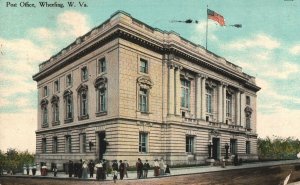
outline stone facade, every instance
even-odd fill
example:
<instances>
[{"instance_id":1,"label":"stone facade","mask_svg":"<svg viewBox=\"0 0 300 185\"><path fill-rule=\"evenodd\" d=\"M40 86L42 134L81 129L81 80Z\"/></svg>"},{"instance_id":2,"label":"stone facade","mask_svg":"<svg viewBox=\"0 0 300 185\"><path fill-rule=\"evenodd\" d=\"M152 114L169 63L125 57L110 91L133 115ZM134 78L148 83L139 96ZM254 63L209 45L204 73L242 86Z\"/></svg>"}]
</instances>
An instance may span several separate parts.
<instances>
[{"instance_id":1,"label":"stone facade","mask_svg":"<svg viewBox=\"0 0 300 185\"><path fill-rule=\"evenodd\" d=\"M38 111L38 128L36 132L36 158L37 162L55 163L59 168L63 168L63 164L71 160L104 158L108 160L127 160L133 165L137 158L152 160L163 158L170 164L202 164L208 157L208 143L213 144L211 156L217 160L225 156L225 143L232 145L230 151L238 154L245 159L257 159L256 108L256 92L260 89L255 83L255 78L242 72L241 68L214 54L180 37L177 33L162 31L151 27L135 19L125 12L116 12L111 18L85 35L79 38L52 58L40 65L40 71L32 78L37 81L39 106Z\"/></svg>"}]
</instances>

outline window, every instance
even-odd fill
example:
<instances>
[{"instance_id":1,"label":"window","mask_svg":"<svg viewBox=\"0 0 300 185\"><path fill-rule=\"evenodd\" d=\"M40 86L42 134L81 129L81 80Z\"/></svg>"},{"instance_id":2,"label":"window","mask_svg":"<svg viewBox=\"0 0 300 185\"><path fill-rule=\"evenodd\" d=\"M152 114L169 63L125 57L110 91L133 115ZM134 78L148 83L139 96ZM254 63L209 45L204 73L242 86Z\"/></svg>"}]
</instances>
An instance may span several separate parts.
<instances>
[{"instance_id":1,"label":"window","mask_svg":"<svg viewBox=\"0 0 300 185\"><path fill-rule=\"evenodd\" d=\"M212 112L212 89L208 87L206 89L206 112L211 114Z\"/></svg>"},{"instance_id":2,"label":"window","mask_svg":"<svg viewBox=\"0 0 300 185\"><path fill-rule=\"evenodd\" d=\"M237 140L235 139L230 139L230 153L232 154L236 154L237 152Z\"/></svg>"},{"instance_id":3,"label":"window","mask_svg":"<svg viewBox=\"0 0 300 185\"><path fill-rule=\"evenodd\" d=\"M46 127L48 126L48 112L47 105L44 105L42 109L43 113L42 117L43 119L43 126Z\"/></svg>"},{"instance_id":4,"label":"window","mask_svg":"<svg viewBox=\"0 0 300 185\"><path fill-rule=\"evenodd\" d=\"M190 136L186 136L186 152L189 153L193 153L194 151L194 137Z\"/></svg>"},{"instance_id":5,"label":"window","mask_svg":"<svg viewBox=\"0 0 300 185\"><path fill-rule=\"evenodd\" d=\"M52 153L57 153L58 149L58 141L57 137L53 137L53 142L52 149Z\"/></svg>"},{"instance_id":6,"label":"window","mask_svg":"<svg viewBox=\"0 0 300 185\"><path fill-rule=\"evenodd\" d=\"M81 71L81 75L82 81L84 81L88 80L88 70L86 66L82 68Z\"/></svg>"},{"instance_id":7,"label":"window","mask_svg":"<svg viewBox=\"0 0 300 185\"><path fill-rule=\"evenodd\" d=\"M59 107L58 102L54 102L56 103L53 103L53 122L59 122Z\"/></svg>"},{"instance_id":8,"label":"window","mask_svg":"<svg viewBox=\"0 0 300 185\"><path fill-rule=\"evenodd\" d=\"M246 141L246 154L250 154L250 141Z\"/></svg>"},{"instance_id":9,"label":"window","mask_svg":"<svg viewBox=\"0 0 300 185\"><path fill-rule=\"evenodd\" d=\"M65 109L65 122L70 122L74 120L72 120L73 118L73 100L72 91L68 90L67 89L64 93L64 97Z\"/></svg>"},{"instance_id":10,"label":"window","mask_svg":"<svg viewBox=\"0 0 300 185\"><path fill-rule=\"evenodd\" d=\"M71 136L70 135L66 135L65 148L66 153L71 153L72 152L71 148L72 150L71 146L72 142L71 144Z\"/></svg>"},{"instance_id":11,"label":"window","mask_svg":"<svg viewBox=\"0 0 300 185\"><path fill-rule=\"evenodd\" d=\"M139 133L139 152L144 153L148 152L147 146L148 144L148 133Z\"/></svg>"},{"instance_id":12,"label":"window","mask_svg":"<svg viewBox=\"0 0 300 185\"><path fill-rule=\"evenodd\" d=\"M46 138L42 138L42 153L46 153Z\"/></svg>"},{"instance_id":13,"label":"window","mask_svg":"<svg viewBox=\"0 0 300 185\"><path fill-rule=\"evenodd\" d=\"M106 106L106 88L101 88L103 89L98 89L98 112L105 112L107 111Z\"/></svg>"},{"instance_id":14,"label":"window","mask_svg":"<svg viewBox=\"0 0 300 185\"><path fill-rule=\"evenodd\" d=\"M181 80L181 107L184 108L188 108L189 110L190 106L190 81L185 80Z\"/></svg>"},{"instance_id":15,"label":"window","mask_svg":"<svg viewBox=\"0 0 300 185\"><path fill-rule=\"evenodd\" d=\"M140 88L139 95L139 107L141 112L148 112L148 94L147 89Z\"/></svg>"},{"instance_id":16,"label":"window","mask_svg":"<svg viewBox=\"0 0 300 185\"><path fill-rule=\"evenodd\" d=\"M60 80L56 80L55 82L54 80L54 91L57 92L58 92L60 88L59 81Z\"/></svg>"},{"instance_id":17,"label":"window","mask_svg":"<svg viewBox=\"0 0 300 185\"><path fill-rule=\"evenodd\" d=\"M72 78L71 74L68 74L66 77L66 86L68 87L72 85Z\"/></svg>"},{"instance_id":18,"label":"window","mask_svg":"<svg viewBox=\"0 0 300 185\"><path fill-rule=\"evenodd\" d=\"M251 121L250 117L246 117L246 127L247 129L251 129Z\"/></svg>"},{"instance_id":19,"label":"window","mask_svg":"<svg viewBox=\"0 0 300 185\"><path fill-rule=\"evenodd\" d=\"M251 101L250 102L250 97L248 96L246 96L246 104L249 105L250 105Z\"/></svg>"},{"instance_id":20,"label":"window","mask_svg":"<svg viewBox=\"0 0 300 185\"><path fill-rule=\"evenodd\" d=\"M140 72L144 73L148 73L148 61L144 59L141 58L140 61Z\"/></svg>"},{"instance_id":21,"label":"window","mask_svg":"<svg viewBox=\"0 0 300 185\"><path fill-rule=\"evenodd\" d=\"M43 95L44 97L48 96L48 87L46 86L44 86L43 91Z\"/></svg>"},{"instance_id":22,"label":"window","mask_svg":"<svg viewBox=\"0 0 300 185\"><path fill-rule=\"evenodd\" d=\"M226 94L226 117L229 118L231 117L232 113L232 95L228 94Z\"/></svg>"},{"instance_id":23,"label":"window","mask_svg":"<svg viewBox=\"0 0 300 185\"><path fill-rule=\"evenodd\" d=\"M82 91L81 93L80 91L80 109L81 107L80 112L80 116L87 116L88 114L88 104L87 93L86 91Z\"/></svg>"},{"instance_id":24,"label":"window","mask_svg":"<svg viewBox=\"0 0 300 185\"><path fill-rule=\"evenodd\" d=\"M81 153L85 153L86 151L86 134L84 133L82 134L80 134L80 151Z\"/></svg>"},{"instance_id":25,"label":"window","mask_svg":"<svg viewBox=\"0 0 300 185\"><path fill-rule=\"evenodd\" d=\"M100 60L99 58L98 65L98 73L101 73L106 72L106 62L105 58L101 58Z\"/></svg>"}]
</instances>

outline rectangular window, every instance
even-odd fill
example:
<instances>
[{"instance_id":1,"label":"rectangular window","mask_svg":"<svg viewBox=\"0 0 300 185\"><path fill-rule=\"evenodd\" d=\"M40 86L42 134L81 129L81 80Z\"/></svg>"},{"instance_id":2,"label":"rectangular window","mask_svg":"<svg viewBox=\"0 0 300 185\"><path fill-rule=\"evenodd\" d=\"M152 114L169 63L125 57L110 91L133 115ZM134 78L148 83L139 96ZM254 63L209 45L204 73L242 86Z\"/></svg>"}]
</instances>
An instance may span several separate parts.
<instances>
[{"instance_id":1,"label":"rectangular window","mask_svg":"<svg viewBox=\"0 0 300 185\"><path fill-rule=\"evenodd\" d=\"M99 74L105 72L106 72L106 62L105 58L101 58L100 60L99 58L98 65L98 72Z\"/></svg>"},{"instance_id":2,"label":"rectangular window","mask_svg":"<svg viewBox=\"0 0 300 185\"><path fill-rule=\"evenodd\" d=\"M246 127L247 129L251 129L251 118L250 117L246 117Z\"/></svg>"},{"instance_id":3,"label":"rectangular window","mask_svg":"<svg viewBox=\"0 0 300 185\"><path fill-rule=\"evenodd\" d=\"M47 142L46 144L46 138L42 138L42 153L46 153L46 146Z\"/></svg>"},{"instance_id":4,"label":"rectangular window","mask_svg":"<svg viewBox=\"0 0 300 185\"><path fill-rule=\"evenodd\" d=\"M46 126L48 123L48 111L46 106L44 106L43 109L43 124Z\"/></svg>"},{"instance_id":5,"label":"rectangular window","mask_svg":"<svg viewBox=\"0 0 300 185\"><path fill-rule=\"evenodd\" d=\"M81 75L82 81L84 81L88 80L88 70L86 66L82 68L81 71Z\"/></svg>"},{"instance_id":6,"label":"rectangular window","mask_svg":"<svg viewBox=\"0 0 300 185\"><path fill-rule=\"evenodd\" d=\"M212 89L210 88L206 88L206 112L211 114L212 112Z\"/></svg>"},{"instance_id":7,"label":"rectangular window","mask_svg":"<svg viewBox=\"0 0 300 185\"><path fill-rule=\"evenodd\" d=\"M148 93L146 89L142 89L141 87L139 94L139 107L141 112L148 112Z\"/></svg>"},{"instance_id":8,"label":"rectangular window","mask_svg":"<svg viewBox=\"0 0 300 185\"><path fill-rule=\"evenodd\" d=\"M44 98L46 96L48 96L48 87L46 86L44 86L43 90L43 94Z\"/></svg>"},{"instance_id":9,"label":"rectangular window","mask_svg":"<svg viewBox=\"0 0 300 185\"><path fill-rule=\"evenodd\" d=\"M246 104L249 105L250 105L251 101L250 102L250 97L248 96L246 96Z\"/></svg>"},{"instance_id":10,"label":"rectangular window","mask_svg":"<svg viewBox=\"0 0 300 185\"><path fill-rule=\"evenodd\" d=\"M190 106L190 81L186 80L181 80L181 107L184 108L188 108L189 110Z\"/></svg>"},{"instance_id":11,"label":"rectangular window","mask_svg":"<svg viewBox=\"0 0 300 185\"><path fill-rule=\"evenodd\" d=\"M194 151L194 137L190 136L186 136L186 152L189 153L193 153Z\"/></svg>"},{"instance_id":12,"label":"rectangular window","mask_svg":"<svg viewBox=\"0 0 300 185\"><path fill-rule=\"evenodd\" d=\"M88 109L87 111L88 105L87 95L86 92L82 91L84 92L81 92L81 116L86 116L88 113Z\"/></svg>"},{"instance_id":13,"label":"rectangular window","mask_svg":"<svg viewBox=\"0 0 300 185\"><path fill-rule=\"evenodd\" d=\"M230 139L230 153L232 154L236 154L237 152L237 140L235 139Z\"/></svg>"},{"instance_id":14,"label":"rectangular window","mask_svg":"<svg viewBox=\"0 0 300 185\"><path fill-rule=\"evenodd\" d=\"M139 133L139 152L144 153L148 152L148 147L147 149L148 141L148 133L141 133L143 132Z\"/></svg>"},{"instance_id":15,"label":"rectangular window","mask_svg":"<svg viewBox=\"0 0 300 185\"><path fill-rule=\"evenodd\" d=\"M66 98L66 117L67 119L71 119L73 117L72 112L72 99L70 95L69 94Z\"/></svg>"},{"instance_id":16,"label":"rectangular window","mask_svg":"<svg viewBox=\"0 0 300 185\"><path fill-rule=\"evenodd\" d=\"M58 141L57 137L53 137L53 143L52 148L53 146L52 151L52 153L57 153L58 149Z\"/></svg>"},{"instance_id":17,"label":"rectangular window","mask_svg":"<svg viewBox=\"0 0 300 185\"><path fill-rule=\"evenodd\" d=\"M226 94L226 117L229 118L231 117L232 113L232 96L228 94Z\"/></svg>"},{"instance_id":18,"label":"rectangular window","mask_svg":"<svg viewBox=\"0 0 300 185\"><path fill-rule=\"evenodd\" d=\"M68 87L72 85L72 78L71 74L68 74L66 77L66 86Z\"/></svg>"},{"instance_id":19,"label":"rectangular window","mask_svg":"<svg viewBox=\"0 0 300 185\"><path fill-rule=\"evenodd\" d=\"M144 73L148 73L148 61L144 59L141 58L140 61L140 72Z\"/></svg>"},{"instance_id":20,"label":"rectangular window","mask_svg":"<svg viewBox=\"0 0 300 185\"><path fill-rule=\"evenodd\" d=\"M86 134L84 133L82 134L80 134L80 151L81 153L85 153L86 151Z\"/></svg>"},{"instance_id":21,"label":"rectangular window","mask_svg":"<svg viewBox=\"0 0 300 185\"><path fill-rule=\"evenodd\" d=\"M250 141L246 141L246 154L250 154Z\"/></svg>"},{"instance_id":22,"label":"rectangular window","mask_svg":"<svg viewBox=\"0 0 300 185\"><path fill-rule=\"evenodd\" d=\"M106 89L104 88L100 89L98 91L98 112L105 112L107 111L106 106Z\"/></svg>"},{"instance_id":23,"label":"rectangular window","mask_svg":"<svg viewBox=\"0 0 300 185\"><path fill-rule=\"evenodd\" d=\"M68 135L66 137L65 145L65 149L66 153L70 153L72 152L71 148L72 150L71 143L72 145L71 141L71 137L72 136Z\"/></svg>"},{"instance_id":24,"label":"rectangular window","mask_svg":"<svg viewBox=\"0 0 300 185\"><path fill-rule=\"evenodd\" d=\"M54 103L53 106L53 122L59 122L59 108L58 103Z\"/></svg>"},{"instance_id":25,"label":"rectangular window","mask_svg":"<svg viewBox=\"0 0 300 185\"><path fill-rule=\"evenodd\" d=\"M54 81L54 91L57 92L60 90L59 80L55 80L57 81Z\"/></svg>"}]
</instances>

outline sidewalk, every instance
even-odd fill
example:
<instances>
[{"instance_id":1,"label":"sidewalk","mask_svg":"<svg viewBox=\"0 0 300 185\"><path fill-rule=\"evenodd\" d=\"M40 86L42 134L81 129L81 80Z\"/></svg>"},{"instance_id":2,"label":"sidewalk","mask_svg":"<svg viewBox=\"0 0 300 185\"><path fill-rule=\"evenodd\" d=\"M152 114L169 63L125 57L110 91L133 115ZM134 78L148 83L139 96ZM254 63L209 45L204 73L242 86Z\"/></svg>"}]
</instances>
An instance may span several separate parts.
<instances>
[{"instance_id":1,"label":"sidewalk","mask_svg":"<svg viewBox=\"0 0 300 185\"><path fill-rule=\"evenodd\" d=\"M276 161L267 162L263 162L245 163L239 166L226 166L226 168L222 168L221 166L200 166L192 167L174 168L170 168L171 174L170 176L186 175L191 174L200 173L215 172L227 170L234 170L250 168L261 167L262 167L291 164L295 164L295 163L300 165L300 159L296 160ZM27 177L46 178L56 178L61 179L59 178L68 179L79 179L76 177L69 178L68 174L66 174L63 172L59 172L56 177L54 177L52 172L49 172L47 176L29 176L21 174L17 174L13 176L23 177ZM136 171L128 171L128 178L123 178L126 179L136 179L137 177ZM153 170L149 170L148 174L148 178L154 178L154 173ZM94 178L89 178L84 180L96 180L95 174L94 173ZM106 180L112 180L112 175L110 174L107 178ZM158 176L160 177L155 177L156 178L167 177L165 176Z\"/></svg>"}]
</instances>

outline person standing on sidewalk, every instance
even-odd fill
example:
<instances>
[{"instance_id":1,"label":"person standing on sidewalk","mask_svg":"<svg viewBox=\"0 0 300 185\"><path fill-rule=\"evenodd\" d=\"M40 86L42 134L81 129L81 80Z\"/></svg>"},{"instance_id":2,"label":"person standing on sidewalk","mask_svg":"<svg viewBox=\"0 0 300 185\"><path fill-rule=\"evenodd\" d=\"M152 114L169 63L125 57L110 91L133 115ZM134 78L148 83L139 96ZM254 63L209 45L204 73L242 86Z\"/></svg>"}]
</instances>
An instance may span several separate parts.
<instances>
[{"instance_id":1,"label":"person standing on sidewalk","mask_svg":"<svg viewBox=\"0 0 300 185\"><path fill-rule=\"evenodd\" d=\"M150 170L150 166L147 159L143 166L144 174L144 178L147 178L148 172L149 168Z\"/></svg>"},{"instance_id":2,"label":"person standing on sidewalk","mask_svg":"<svg viewBox=\"0 0 300 185\"><path fill-rule=\"evenodd\" d=\"M57 169L56 165L54 165L52 170L54 175L55 178L57 174Z\"/></svg>"},{"instance_id":3,"label":"person standing on sidewalk","mask_svg":"<svg viewBox=\"0 0 300 185\"><path fill-rule=\"evenodd\" d=\"M165 173L166 175L170 175L170 169L168 164L167 163Z\"/></svg>"},{"instance_id":4,"label":"person standing on sidewalk","mask_svg":"<svg viewBox=\"0 0 300 185\"><path fill-rule=\"evenodd\" d=\"M83 161L82 170L82 177L83 179L87 179L88 177L88 164L87 166L86 161Z\"/></svg>"},{"instance_id":5,"label":"person standing on sidewalk","mask_svg":"<svg viewBox=\"0 0 300 185\"><path fill-rule=\"evenodd\" d=\"M125 164L121 161L123 160L118 161L120 162L119 166L120 180L123 180L124 176Z\"/></svg>"},{"instance_id":6,"label":"person standing on sidewalk","mask_svg":"<svg viewBox=\"0 0 300 185\"><path fill-rule=\"evenodd\" d=\"M143 164L140 158L138 158L138 161L136 163L137 175L137 179L140 179L143 175Z\"/></svg>"},{"instance_id":7,"label":"person standing on sidewalk","mask_svg":"<svg viewBox=\"0 0 300 185\"><path fill-rule=\"evenodd\" d=\"M93 160L90 160L89 164L88 165L90 176L90 178L93 178L95 164L94 164Z\"/></svg>"},{"instance_id":8,"label":"person standing on sidewalk","mask_svg":"<svg viewBox=\"0 0 300 185\"><path fill-rule=\"evenodd\" d=\"M164 175L165 169L165 165L163 160L162 158L159 164L160 170L160 175Z\"/></svg>"},{"instance_id":9,"label":"person standing on sidewalk","mask_svg":"<svg viewBox=\"0 0 300 185\"><path fill-rule=\"evenodd\" d=\"M128 177L128 173L129 165L126 159L124 162L125 167L124 170L124 176L125 174L127 179Z\"/></svg>"},{"instance_id":10,"label":"person standing on sidewalk","mask_svg":"<svg viewBox=\"0 0 300 185\"><path fill-rule=\"evenodd\" d=\"M69 177L72 177L73 173L74 165L73 167L73 163L70 159L69 161L68 168Z\"/></svg>"},{"instance_id":11,"label":"person standing on sidewalk","mask_svg":"<svg viewBox=\"0 0 300 185\"><path fill-rule=\"evenodd\" d=\"M154 175L155 177L159 176L159 164L157 159L155 159L154 164Z\"/></svg>"}]
</instances>

